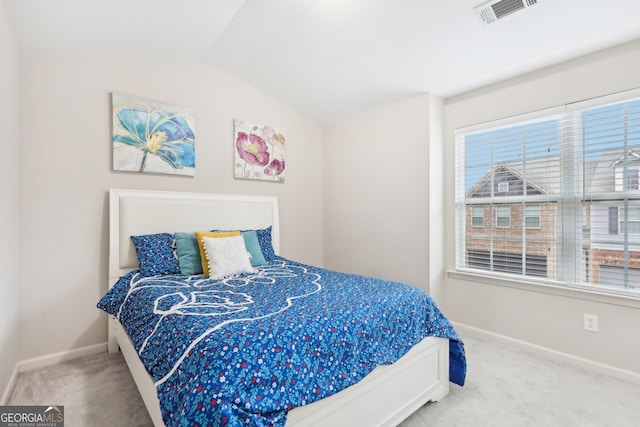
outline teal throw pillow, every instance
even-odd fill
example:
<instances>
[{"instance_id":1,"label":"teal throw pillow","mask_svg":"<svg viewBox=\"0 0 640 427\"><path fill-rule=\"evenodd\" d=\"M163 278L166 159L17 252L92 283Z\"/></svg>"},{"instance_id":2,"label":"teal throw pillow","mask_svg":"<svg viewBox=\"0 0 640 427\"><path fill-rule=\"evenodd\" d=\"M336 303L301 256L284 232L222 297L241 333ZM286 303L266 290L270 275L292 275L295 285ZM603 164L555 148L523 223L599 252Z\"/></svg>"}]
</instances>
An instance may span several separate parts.
<instances>
[{"instance_id":1,"label":"teal throw pillow","mask_svg":"<svg viewBox=\"0 0 640 427\"><path fill-rule=\"evenodd\" d=\"M202 274L203 272L200 252L195 233L181 232L176 232L174 235L176 242L176 248L178 256L178 262L181 275L191 275Z\"/></svg>"},{"instance_id":2,"label":"teal throw pillow","mask_svg":"<svg viewBox=\"0 0 640 427\"><path fill-rule=\"evenodd\" d=\"M250 253L251 257L251 265L255 267L267 264L267 262L264 257L261 248L256 231L254 230L250 230L246 231L241 231L241 235L243 236L245 244L246 250Z\"/></svg>"}]
</instances>

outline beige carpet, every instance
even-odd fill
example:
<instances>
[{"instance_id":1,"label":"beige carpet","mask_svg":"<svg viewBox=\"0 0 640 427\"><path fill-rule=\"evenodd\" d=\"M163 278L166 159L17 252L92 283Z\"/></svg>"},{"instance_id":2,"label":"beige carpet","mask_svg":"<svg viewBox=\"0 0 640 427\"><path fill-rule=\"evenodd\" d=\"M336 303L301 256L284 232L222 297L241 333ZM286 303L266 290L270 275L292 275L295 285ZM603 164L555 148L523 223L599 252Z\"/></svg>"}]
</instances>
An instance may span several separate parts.
<instances>
[{"instance_id":1,"label":"beige carpet","mask_svg":"<svg viewBox=\"0 0 640 427\"><path fill-rule=\"evenodd\" d=\"M31 371L20 373L13 391L8 401L8 405L64 405L65 427L100 427L149 426L153 425L121 353L101 353Z\"/></svg>"},{"instance_id":2,"label":"beige carpet","mask_svg":"<svg viewBox=\"0 0 640 427\"><path fill-rule=\"evenodd\" d=\"M544 427L640 427L640 384L629 382L597 373L576 365L532 354L518 347L505 345L491 340L464 338L468 361L468 373L466 385L462 387L452 384L449 395L440 402L427 404L403 423L401 427L446 426L502 427L523 426Z\"/></svg>"},{"instance_id":3,"label":"beige carpet","mask_svg":"<svg viewBox=\"0 0 640 427\"><path fill-rule=\"evenodd\" d=\"M403 423L401 427L445 426L511 427L518 426L640 427L640 385L588 371L583 368L530 354L518 348L482 339L464 338L469 366L466 386L460 387L452 384L450 394L440 402L427 404ZM20 374L8 404L65 405L65 427L134 426L150 426L151 422L122 356L118 354L98 354Z\"/></svg>"}]
</instances>

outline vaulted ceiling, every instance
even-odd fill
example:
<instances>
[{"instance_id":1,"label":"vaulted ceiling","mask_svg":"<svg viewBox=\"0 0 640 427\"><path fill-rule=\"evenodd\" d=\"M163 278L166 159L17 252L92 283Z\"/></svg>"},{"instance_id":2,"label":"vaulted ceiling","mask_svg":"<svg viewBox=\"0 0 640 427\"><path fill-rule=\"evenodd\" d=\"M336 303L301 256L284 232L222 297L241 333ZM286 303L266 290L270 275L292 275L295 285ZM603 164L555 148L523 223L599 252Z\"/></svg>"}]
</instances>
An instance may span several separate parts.
<instances>
[{"instance_id":1,"label":"vaulted ceiling","mask_svg":"<svg viewBox=\"0 0 640 427\"><path fill-rule=\"evenodd\" d=\"M196 63L222 70L246 81L323 125L335 123L351 115L412 95L427 92L446 97L628 41L640 38L640 0L539 0L536 5L486 26L473 10L482 0L93 0L3 0L20 46L26 48L115 54Z\"/></svg>"}]
</instances>

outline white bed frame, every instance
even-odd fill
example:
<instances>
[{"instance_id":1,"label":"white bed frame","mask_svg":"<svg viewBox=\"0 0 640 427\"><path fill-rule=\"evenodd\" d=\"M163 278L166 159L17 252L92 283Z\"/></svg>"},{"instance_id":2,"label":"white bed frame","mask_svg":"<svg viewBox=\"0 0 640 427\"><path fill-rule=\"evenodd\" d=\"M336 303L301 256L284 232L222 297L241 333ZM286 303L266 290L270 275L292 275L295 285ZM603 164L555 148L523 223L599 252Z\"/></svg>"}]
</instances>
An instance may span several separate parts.
<instances>
[{"instance_id":1,"label":"white bed frame","mask_svg":"<svg viewBox=\"0 0 640 427\"><path fill-rule=\"evenodd\" d=\"M279 254L280 242L278 202L276 197L111 189L110 202L109 285L110 289L120 277L137 267L137 257L129 236L153 233L218 229L256 229L271 225L274 251ZM395 426L427 402L440 400L449 393L449 352L448 339L429 337L418 344L396 363L378 367L360 382L334 395L308 405L290 410L286 426ZM131 341L117 319L109 316L108 343L109 352L122 351L155 426L164 426L154 383L138 357Z\"/></svg>"}]
</instances>

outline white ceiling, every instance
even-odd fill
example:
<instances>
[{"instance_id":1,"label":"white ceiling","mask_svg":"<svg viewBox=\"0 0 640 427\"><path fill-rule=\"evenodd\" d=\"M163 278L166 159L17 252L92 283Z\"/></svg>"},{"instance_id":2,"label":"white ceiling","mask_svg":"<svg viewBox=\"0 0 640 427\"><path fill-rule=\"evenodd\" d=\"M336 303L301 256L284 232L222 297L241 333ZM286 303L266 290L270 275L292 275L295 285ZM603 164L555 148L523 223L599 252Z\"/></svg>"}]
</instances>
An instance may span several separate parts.
<instances>
[{"instance_id":1,"label":"white ceiling","mask_svg":"<svg viewBox=\"0 0 640 427\"><path fill-rule=\"evenodd\" d=\"M197 63L228 72L246 81L323 125L335 123L351 115L412 95L427 92L446 97L640 37L640 0L542 0L540 4L486 27L481 24L473 9L481 0L92 0L3 0L20 47L140 56Z\"/></svg>"}]
</instances>

